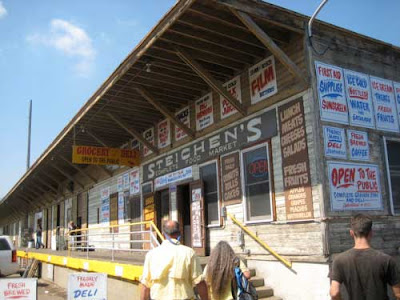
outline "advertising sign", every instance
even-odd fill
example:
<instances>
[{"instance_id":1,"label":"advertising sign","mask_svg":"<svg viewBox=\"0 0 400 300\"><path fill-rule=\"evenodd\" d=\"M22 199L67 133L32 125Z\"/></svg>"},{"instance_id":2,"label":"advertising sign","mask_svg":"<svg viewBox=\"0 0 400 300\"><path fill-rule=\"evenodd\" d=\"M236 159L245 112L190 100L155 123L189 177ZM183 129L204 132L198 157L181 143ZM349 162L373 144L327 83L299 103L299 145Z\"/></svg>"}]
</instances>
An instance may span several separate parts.
<instances>
[{"instance_id":1,"label":"advertising sign","mask_svg":"<svg viewBox=\"0 0 400 300\"><path fill-rule=\"evenodd\" d=\"M130 149L110 148L104 147L82 146L73 146L72 162L76 164L83 164L106 165L113 165L136 166L140 166L140 153L136 150Z\"/></svg>"},{"instance_id":2,"label":"advertising sign","mask_svg":"<svg viewBox=\"0 0 400 300\"><path fill-rule=\"evenodd\" d=\"M143 137L149 142L153 145L155 144L154 137L154 127L152 127L143 132ZM153 153L149 148L144 145L143 146L143 156L145 157Z\"/></svg>"},{"instance_id":3,"label":"advertising sign","mask_svg":"<svg viewBox=\"0 0 400 300\"><path fill-rule=\"evenodd\" d=\"M193 174L192 171L192 167L188 167L183 169L182 169L156 178L154 182L155 188L155 189L180 181L192 178Z\"/></svg>"},{"instance_id":4,"label":"advertising sign","mask_svg":"<svg viewBox=\"0 0 400 300\"><path fill-rule=\"evenodd\" d=\"M369 161L370 157L369 152L368 135L367 132L358 131L352 130L347 130L350 155L350 159L355 160Z\"/></svg>"},{"instance_id":5,"label":"advertising sign","mask_svg":"<svg viewBox=\"0 0 400 300\"><path fill-rule=\"evenodd\" d=\"M399 132L399 123L397 117L396 106L395 102L394 89L391 81L380 78L370 76L371 85L372 91L372 96L374 103L375 114L376 124L376 128L382 130L394 132Z\"/></svg>"},{"instance_id":6,"label":"advertising sign","mask_svg":"<svg viewBox=\"0 0 400 300\"><path fill-rule=\"evenodd\" d=\"M346 143L345 134L345 130L342 128L333 127L329 126L323 126L324 138L325 156L330 157L346 159L347 157Z\"/></svg>"},{"instance_id":7,"label":"advertising sign","mask_svg":"<svg viewBox=\"0 0 400 300\"><path fill-rule=\"evenodd\" d=\"M123 191L123 186L124 188L123 183L123 179L122 175L120 176L118 176L117 181L117 191Z\"/></svg>"},{"instance_id":8,"label":"advertising sign","mask_svg":"<svg viewBox=\"0 0 400 300\"><path fill-rule=\"evenodd\" d=\"M400 83L396 82L393 82L394 89L395 91L395 95L397 110L397 116L400 126Z\"/></svg>"},{"instance_id":9,"label":"advertising sign","mask_svg":"<svg viewBox=\"0 0 400 300\"><path fill-rule=\"evenodd\" d=\"M135 170L130 171L129 175L130 177L130 195L138 194L140 191L140 173L139 169L135 169Z\"/></svg>"},{"instance_id":10,"label":"advertising sign","mask_svg":"<svg viewBox=\"0 0 400 300\"><path fill-rule=\"evenodd\" d=\"M371 128L375 128L375 122L374 118L369 76L365 74L360 73L345 69L344 74L346 89L346 93L349 112L350 122L351 125L364 127Z\"/></svg>"},{"instance_id":11,"label":"advertising sign","mask_svg":"<svg viewBox=\"0 0 400 300\"><path fill-rule=\"evenodd\" d=\"M239 75L234 78L230 80L223 85L231 95L241 103L242 103L240 76L241 75ZM236 113L237 111L230 103L227 99L221 96L220 97L220 111L221 119L227 118L228 117Z\"/></svg>"},{"instance_id":12,"label":"advertising sign","mask_svg":"<svg viewBox=\"0 0 400 300\"><path fill-rule=\"evenodd\" d=\"M110 196L110 187L106 187L106 188L101 189L100 194L101 192L101 200L108 199Z\"/></svg>"},{"instance_id":13,"label":"advertising sign","mask_svg":"<svg viewBox=\"0 0 400 300\"><path fill-rule=\"evenodd\" d=\"M320 111L322 120L345 124L349 124L348 117L348 110L345 93L345 89L343 77L343 72L341 68L316 61L315 63L317 79L317 86L320 104Z\"/></svg>"},{"instance_id":14,"label":"advertising sign","mask_svg":"<svg viewBox=\"0 0 400 300\"><path fill-rule=\"evenodd\" d=\"M110 187L108 187L101 190L101 201L100 222L103 223L109 223L110 219Z\"/></svg>"},{"instance_id":15,"label":"advertising sign","mask_svg":"<svg viewBox=\"0 0 400 300\"><path fill-rule=\"evenodd\" d=\"M240 203L242 202L242 191L240 173L240 167L239 152L234 152L236 153L229 154L225 156L221 157L221 163L222 193L222 197L225 205Z\"/></svg>"},{"instance_id":16,"label":"advertising sign","mask_svg":"<svg viewBox=\"0 0 400 300\"><path fill-rule=\"evenodd\" d=\"M118 224L124 224L124 213L125 209L124 204L124 192L119 192L118 195L118 220L119 220Z\"/></svg>"},{"instance_id":17,"label":"advertising sign","mask_svg":"<svg viewBox=\"0 0 400 300\"><path fill-rule=\"evenodd\" d=\"M168 119L166 119L158 123L157 129L158 137L158 148L164 148L170 145L171 143L171 139L170 120Z\"/></svg>"},{"instance_id":18,"label":"advertising sign","mask_svg":"<svg viewBox=\"0 0 400 300\"><path fill-rule=\"evenodd\" d=\"M107 300L107 274L101 273L75 273L69 274L68 283L68 300L77 300L81 299L90 300Z\"/></svg>"},{"instance_id":19,"label":"advertising sign","mask_svg":"<svg viewBox=\"0 0 400 300\"><path fill-rule=\"evenodd\" d=\"M249 80L250 88L251 104L257 103L271 96L272 96L278 92L276 75L275 66L274 56L271 56L261 61L252 67L249 68Z\"/></svg>"},{"instance_id":20,"label":"advertising sign","mask_svg":"<svg viewBox=\"0 0 400 300\"><path fill-rule=\"evenodd\" d=\"M23 299L24 300L37 300L37 278L5 278L0 280L0 299L7 300Z\"/></svg>"},{"instance_id":21,"label":"advertising sign","mask_svg":"<svg viewBox=\"0 0 400 300\"><path fill-rule=\"evenodd\" d=\"M176 113L176 118L181 122L187 126L189 129L190 127L190 112L189 107L186 107ZM175 140L178 141L186 137L188 135L179 127L175 126Z\"/></svg>"},{"instance_id":22,"label":"advertising sign","mask_svg":"<svg viewBox=\"0 0 400 300\"><path fill-rule=\"evenodd\" d=\"M283 179L286 209L286 216L288 221L313 219L313 209L311 185L311 180L309 162L307 141L303 103L301 97L278 108L280 135L282 162Z\"/></svg>"},{"instance_id":23,"label":"advertising sign","mask_svg":"<svg viewBox=\"0 0 400 300\"><path fill-rule=\"evenodd\" d=\"M129 173L126 173L122 175L123 181L123 190L129 190L130 182Z\"/></svg>"},{"instance_id":24,"label":"advertising sign","mask_svg":"<svg viewBox=\"0 0 400 300\"><path fill-rule=\"evenodd\" d=\"M330 190L331 208L333 211L354 210L382 210L383 206L381 197L381 193L379 173L379 167L376 165L335 162L328 162L328 174L330 185Z\"/></svg>"},{"instance_id":25,"label":"advertising sign","mask_svg":"<svg viewBox=\"0 0 400 300\"><path fill-rule=\"evenodd\" d=\"M195 103L196 123L196 130L198 131L203 129L213 124L214 123L213 114L213 104L212 93L209 93L196 101Z\"/></svg>"},{"instance_id":26,"label":"advertising sign","mask_svg":"<svg viewBox=\"0 0 400 300\"><path fill-rule=\"evenodd\" d=\"M203 247L202 238L201 217L201 206L202 190L201 188L197 188L192 190L192 203L191 208L192 224L192 247Z\"/></svg>"}]
</instances>

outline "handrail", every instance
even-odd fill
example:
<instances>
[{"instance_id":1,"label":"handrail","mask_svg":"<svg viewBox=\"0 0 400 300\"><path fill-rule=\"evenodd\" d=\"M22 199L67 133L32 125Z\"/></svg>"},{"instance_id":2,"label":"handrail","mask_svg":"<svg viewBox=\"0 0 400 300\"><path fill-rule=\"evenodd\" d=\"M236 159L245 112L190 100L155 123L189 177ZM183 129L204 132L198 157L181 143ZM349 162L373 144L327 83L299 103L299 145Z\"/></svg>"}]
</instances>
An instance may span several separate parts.
<instances>
[{"instance_id":1,"label":"handrail","mask_svg":"<svg viewBox=\"0 0 400 300\"><path fill-rule=\"evenodd\" d=\"M245 232L263 247L269 252L276 258L288 267L292 269L292 262L284 258L277 253L273 250L264 242L260 239L244 225L234 217L231 213L227 212L227 214L231 219L234 223L235 223Z\"/></svg>"}]
</instances>

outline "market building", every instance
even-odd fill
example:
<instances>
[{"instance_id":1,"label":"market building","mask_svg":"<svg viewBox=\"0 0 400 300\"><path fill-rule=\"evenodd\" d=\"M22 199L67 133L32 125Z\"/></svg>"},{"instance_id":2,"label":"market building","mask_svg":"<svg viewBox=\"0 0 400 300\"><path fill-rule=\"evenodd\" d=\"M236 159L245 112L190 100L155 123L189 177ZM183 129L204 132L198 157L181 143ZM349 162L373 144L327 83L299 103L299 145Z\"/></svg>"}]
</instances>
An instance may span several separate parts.
<instances>
[{"instance_id":1,"label":"market building","mask_svg":"<svg viewBox=\"0 0 400 300\"><path fill-rule=\"evenodd\" d=\"M395 256L399 256L400 216L400 48L320 21L315 21L311 37L307 31L308 17L261 1L243 0L180 0L163 18L101 86L0 203L0 231L13 237L20 247L26 246L26 240L41 222L44 232L44 242L49 249L58 250L57 236L63 236L70 221L74 221L80 228L103 227L106 233L111 226L132 222L153 221L160 229L162 220L172 218L181 224L183 243L194 248L199 255L206 256L218 241L227 240L274 290L275 294L285 299L328 299L329 266L334 255L351 247L352 242L348 234L349 217L362 211L373 216L375 232L373 246ZM292 265L286 266L232 220L235 219ZM121 148L117 157L105 148ZM80 164L72 163L73 151L79 156ZM131 168L114 164L137 164ZM140 163L137 156L131 150L140 151ZM138 247L130 242L123 247Z\"/></svg>"}]
</instances>

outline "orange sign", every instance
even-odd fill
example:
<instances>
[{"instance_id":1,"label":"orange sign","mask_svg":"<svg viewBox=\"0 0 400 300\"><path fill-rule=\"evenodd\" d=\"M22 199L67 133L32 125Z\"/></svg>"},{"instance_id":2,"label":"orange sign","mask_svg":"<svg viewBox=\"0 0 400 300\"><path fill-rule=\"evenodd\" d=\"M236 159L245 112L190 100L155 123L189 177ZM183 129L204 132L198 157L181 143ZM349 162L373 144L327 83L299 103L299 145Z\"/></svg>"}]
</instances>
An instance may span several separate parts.
<instances>
[{"instance_id":1,"label":"orange sign","mask_svg":"<svg viewBox=\"0 0 400 300\"><path fill-rule=\"evenodd\" d=\"M140 165L140 152L137 150L128 149L112 148L103 147L81 146L73 146L72 161L73 163L80 164L108 165L122 165L131 167Z\"/></svg>"}]
</instances>

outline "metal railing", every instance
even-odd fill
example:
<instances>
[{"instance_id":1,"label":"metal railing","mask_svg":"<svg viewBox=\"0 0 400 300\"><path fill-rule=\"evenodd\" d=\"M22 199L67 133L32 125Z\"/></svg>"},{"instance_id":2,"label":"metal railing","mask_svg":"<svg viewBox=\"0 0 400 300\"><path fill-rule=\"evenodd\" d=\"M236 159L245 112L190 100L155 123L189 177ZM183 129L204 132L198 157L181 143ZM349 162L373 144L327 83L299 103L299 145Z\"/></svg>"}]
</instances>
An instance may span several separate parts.
<instances>
[{"instance_id":1,"label":"metal railing","mask_svg":"<svg viewBox=\"0 0 400 300\"><path fill-rule=\"evenodd\" d=\"M89 253L95 251L100 251L111 252L111 258L113 262L115 258L115 253L120 251L127 252L146 252L160 245L159 239L162 242L164 239L161 233L153 221L145 221L118 225L114 225L103 227L94 227L71 230L66 235L68 250L68 256L71 256L71 251L85 251L88 259L89 257Z\"/></svg>"}]
</instances>

